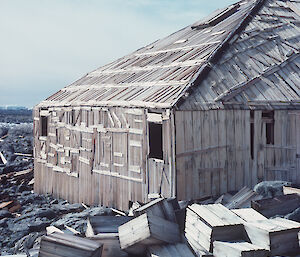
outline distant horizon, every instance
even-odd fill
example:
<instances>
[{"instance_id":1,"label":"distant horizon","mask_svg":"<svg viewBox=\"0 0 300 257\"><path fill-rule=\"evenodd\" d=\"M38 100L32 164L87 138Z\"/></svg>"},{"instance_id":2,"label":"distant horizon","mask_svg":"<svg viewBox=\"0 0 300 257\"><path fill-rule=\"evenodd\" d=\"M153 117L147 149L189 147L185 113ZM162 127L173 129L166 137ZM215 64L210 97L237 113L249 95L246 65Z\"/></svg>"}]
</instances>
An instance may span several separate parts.
<instances>
[{"instance_id":1,"label":"distant horizon","mask_svg":"<svg viewBox=\"0 0 300 257\"><path fill-rule=\"evenodd\" d=\"M188 0L184 1L176 0L133 0L129 1L113 0L109 2L102 0L88 0L84 1L76 0L2 0L0 6L0 33L5 36L1 39L0 58L0 105L22 106L31 108L62 88L69 85L89 72L170 34L175 32L203 18L216 9L225 7L237 1L230 0L216 0L212 1L198 0Z\"/></svg>"}]
</instances>

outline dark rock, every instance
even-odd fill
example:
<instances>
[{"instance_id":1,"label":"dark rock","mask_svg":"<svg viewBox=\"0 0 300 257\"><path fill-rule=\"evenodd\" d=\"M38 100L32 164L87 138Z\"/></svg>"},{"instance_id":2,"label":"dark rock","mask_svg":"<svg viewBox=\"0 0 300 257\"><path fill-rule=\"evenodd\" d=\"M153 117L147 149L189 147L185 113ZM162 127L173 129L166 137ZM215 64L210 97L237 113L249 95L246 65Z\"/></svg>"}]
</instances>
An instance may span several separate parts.
<instances>
[{"instance_id":1,"label":"dark rock","mask_svg":"<svg viewBox=\"0 0 300 257\"><path fill-rule=\"evenodd\" d=\"M16 222L8 223L8 229L12 232L22 232L26 233L23 235L28 234L29 230L27 222L26 221L24 222Z\"/></svg>"},{"instance_id":2,"label":"dark rock","mask_svg":"<svg viewBox=\"0 0 300 257\"><path fill-rule=\"evenodd\" d=\"M56 217L56 212L51 209L41 208L43 209L40 209L37 211L35 216L38 217L45 217L49 219L52 219Z\"/></svg>"},{"instance_id":3,"label":"dark rock","mask_svg":"<svg viewBox=\"0 0 300 257\"><path fill-rule=\"evenodd\" d=\"M56 204L52 205L52 209L60 213L60 214L64 214L77 212L81 212L84 208L81 204L68 204L58 203L60 204Z\"/></svg>"},{"instance_id":4,"label":"dark rock","mask_svg":"<svg viewBox=\"0 0 300 257\"><path fill-rule=\"evenodd\" d=\"M284 181L265 181L261 182L254 187L254 191L264 197L268 197L272 198L275 196L283 195L283 186L290 186L291 184L290 182Z\"/></svg>"},{"instance_id":5,"label":"dark rock","mask_svg":"<svg viewBox=\"0 0 300 257\"><path fill-rule=\"evenodd\" d=\"M6 210L0 210L0 219L6 218L10 218L14 216L8 211Z\"/></svg>"},{"instance_id":6,"label":"dark rock","mask_svg":"<svg viewBox=\"0 0 300 257\"><path fill-rule=\"evenodd\" d=\"M33 222L32 222L28 225L30 233L31 232L39 232L44 230L49 226L51 222L48 220L40 220L38 219Z\"/></svg>"},{"instance_id":7,"label":"dark rock","mask_svg":"<svg viewBox=\"0 0 300 257\"><path fill-rule=\"evenodd\" d=\"M6 228L7 226L7 224L8 218L1 218L0 221L0 227L2 228Z\"/></svg>"},{"instance_id":8,"label":"dark rock","mask_svg":"<svg viewBox=\"0 0 300 257\"><path fill-rule=\"evenodd\" d=\"M94 207L89 210L89 216L109 216L113 215L112 210L110 208L100 207Z\"/></svg>"},{"instance_id":9,"label":"dark rock","mask_svg":"<svg viewBox=\"0 0 300 257\"><path fill-rule=\"evenodd\" d=\"M20 231L13 233L3 241L3 244L7 246L9 248L13 248L16 242L18 241L29 233L30 232L23 231Z\"/></svg>"},{"instance_id":10,"label":"dark rock","mask_svg":"<svg viewBox=\"0 0 300 257\"><path fill-rule=\"evenodd\" d=\"M44 232L34 232L25 236L18 241L16 243L14 249L14 253L21 252L19 251L23 252L32 248L33 247L36 240L38 238L44 235L46 233Z\"/></svg>"}]
</instances>

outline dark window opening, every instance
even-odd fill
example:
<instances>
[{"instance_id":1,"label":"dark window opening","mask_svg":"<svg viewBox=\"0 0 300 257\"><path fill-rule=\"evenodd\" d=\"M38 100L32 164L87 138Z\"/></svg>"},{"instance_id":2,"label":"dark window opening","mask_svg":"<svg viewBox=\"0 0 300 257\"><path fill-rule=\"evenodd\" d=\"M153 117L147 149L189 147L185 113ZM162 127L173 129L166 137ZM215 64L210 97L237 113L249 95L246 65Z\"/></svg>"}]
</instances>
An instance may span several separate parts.
<instances>
[{"instance_id":1,"label":"dark window opening","mask_svg":"<svg viewBox=\"0 0 300 257\"><path fill-rule=\"evenodd\" d=\"M163 145L162 140L162 124L157 123L149 122L149 149L150 147L149 156L151 158L163 159Z\"/></svg>"},{"instance_id":2,"label":"dark window opening","mask_svg":"<svg viewBox=\"0 0 300 257\"><path fill-rule=\"evenodd\" d=\"M267 123L266 126L266 144L270 144L274 145L274 123Z\"/></svg>"},{"instance_id":3,"label":"dark window opening","mask_svg":"<svg viewBox=\"0 0 300 257\"><path fill-rule=\"evenodd\" d=\"M270 111L266 112L263 112L262 114L262 118L263 120L266 124L266 144L270 144L274 145L274 111Z\"/></svg>"},{"instance_id":4,"label":"dark window opening","mask_svg":"<svg viewBox=\"0 0 300 257\"><path fill-rule=\"evenodd\" d=\"M46 116L41 116L41 136L48 136L48 117Z\"/></svg>"},{"instance_id":5,"label":"dark window opening","mask_svg":"<svg viewBox=\"0 0 300 257\"><path fill-rule=\"evenodd\" d=\"M76 123L75 113L75 110L72 110L71 113L71 123L74 127Z\"/></svg>"}]
</instances>

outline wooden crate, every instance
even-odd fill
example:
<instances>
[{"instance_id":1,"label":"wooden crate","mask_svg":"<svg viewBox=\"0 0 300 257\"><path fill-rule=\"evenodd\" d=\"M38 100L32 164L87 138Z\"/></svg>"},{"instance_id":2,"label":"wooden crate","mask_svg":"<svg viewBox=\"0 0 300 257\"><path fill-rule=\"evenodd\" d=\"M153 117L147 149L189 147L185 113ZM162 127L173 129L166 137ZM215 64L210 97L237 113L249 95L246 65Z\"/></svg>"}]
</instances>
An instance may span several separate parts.
<instances>
[{"instance_id":1,"label":"wooden crate","mask_svg":"<svg viewBox=\"0 0 300 257\"><path fill-rule=\"evenodd\" d=\"M102 256L100 257L117 257L115 256L122 257L128 257L128 253L122 250L120 246L119 237L118 233L105 233L101 234L98 234L92 237L89 237L90 240L93 240L103 244Z\"/></svg>"},{"instance_id":2,"label":"wooden crate","mask_svg":"<svg viewBox=\"0 0 300 257\"><path fill-rule=\"evenodd\" d=\"M269 251L261 247L251 244L247 242L228 242L214 241L213 245L214 249L213 248L214 256L217 257L265 257L269 256Z\"/></svg>"},{"instance_id":3,"label":"wooden crate","mask_svg":"<svg viewBox=\"0 0 300 257\"><path fill-rule=\"evenodd\" d=\"M146 213L124 224L119 227L119 236L121 248L131 253L138 254L142 253L146 250L145 246L158 244L165 243L176 243L180 241L180 235L179 228L178 224L174 223L153 215L149 213Z\"/></svg>"},{"instance_id":4,"label":"wooden crate","mask_svg":"<svg viewBox=\"0 0 300 257\"><path fill-rule=\"evenodd\" d=\"M186 225L185 230L185 234L188 240L192 245L194 241L195 242L206 250L212 252L213 248L212 244L214 240L226 241L239 240L243 240L247 241L248 239L245 232L243 224L244 222L242 219L222 205L218 204L203 205L193 204L187 208Z\"/></svg>"},{"instance_id":5,"label":"wooden crate","mask_svg":"<svg viewBox=\"0 0 300 257\"><path fill-rule=\"evenodd\" d=\"M178 243L178 244L156 245L155 245L147 247L147 257L195 257L194 253L192 251L186 244L182 243Z\"/></svg>"},{"instance_id":6,"label":"wooden crate","mask_svg":"<svg viewBox=\"0 0 300 257\"><path fill-rule=\"evenodd\" d=\"M274 218L276 219L263 220L259 220L245 223L245 228L248 235L252 243L256 245L260 246L268 250L270 250L271 256L278 255L286 255L290 253L296 252L300 253L298 234L300 230L300 223L281 218Z\"/></svg>"},{"instance_id":7,"label":"wooden crate","mask_svg":"<svg viewBox=\"0 0 300 257\"><path fill-rule=\"evenodd\" d=\"M80 256L85 257L101 257L103 244L98 242L93 241L88 239L61 233L54 233L43 237L41 241L40 249L39 253L39 257L51 257L55 256L60 257L71 257L75 256L80 257Z\"/></svg>"}]
</instances>

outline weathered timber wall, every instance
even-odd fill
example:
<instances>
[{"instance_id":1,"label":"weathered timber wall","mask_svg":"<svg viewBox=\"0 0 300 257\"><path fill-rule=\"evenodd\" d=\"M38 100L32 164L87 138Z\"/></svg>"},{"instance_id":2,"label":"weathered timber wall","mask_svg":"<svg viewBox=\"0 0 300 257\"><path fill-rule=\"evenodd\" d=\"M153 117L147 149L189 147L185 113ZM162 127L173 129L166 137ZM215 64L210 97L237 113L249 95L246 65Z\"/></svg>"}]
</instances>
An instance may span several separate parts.
<instances>
[{"instance_id":1,"label":"weathered timber wall","mask_svg":"<svg viewBox=\"0 0 300 257\"><path fill-rule=\"evenodd\" d=\"M155 159L148 160L149 145L148 138L148 110L139 108L111 108L89 107L72 108L64 107L53 107L55 108L42 109L36 108L34 113L35 155L35 191L39 193L50 193L57 197L67 199L72 202L83 202L89 204L98 204L115 207L120 209L127 210L129 200L147 202L149 193L161 193L167 197L175 194L175 177L172 162L175 150L171 146L171 126L174 122L170 116L170 111L163 112L160 116L163 132L163 169L149 167ZM48 131L47 136L42 136L42 116L48 117Z\"/></svg>"},{"instance_id":2,"label":"weathered timber wall","mask_svg":"<svg viewBox=\"0 0 300 257\"><path fill-rule=\"evenodd\" d=\"M128 209L128 200L137 201L145 201L146 189L146 130L145 113L143 109L102 108L84 108L51 108L46 111L35 109L35 191L41 193L50 193L57 197L67 199L73 202L83 202L89 204L100 204L117 207L121 209ZM48 118L48 137L41 137L41 121L40 116L46 114Z\"/></svg>"},{"instance_id":3,"label":"weathered timber wall","mask_svg":"<svg viewBox=\"0 0 300 257\"><path fill-rule=\"evenodd\" d=\"M176 163L177 185L177 195L179 199L195 199L203 196L219 194L234 190L239 190L243 186L253 187L257 183L263 180L285 180L300 183L300 130L300 111L282 110L274 111L274 141L271 145L266 143L266 124L271 120L262 116L262 111L237 110L212 110L210 111L176 111L175 115L176 137ZM251 155L251 123L253 123L253 155Z\"/></svg>"}]
</instances>

